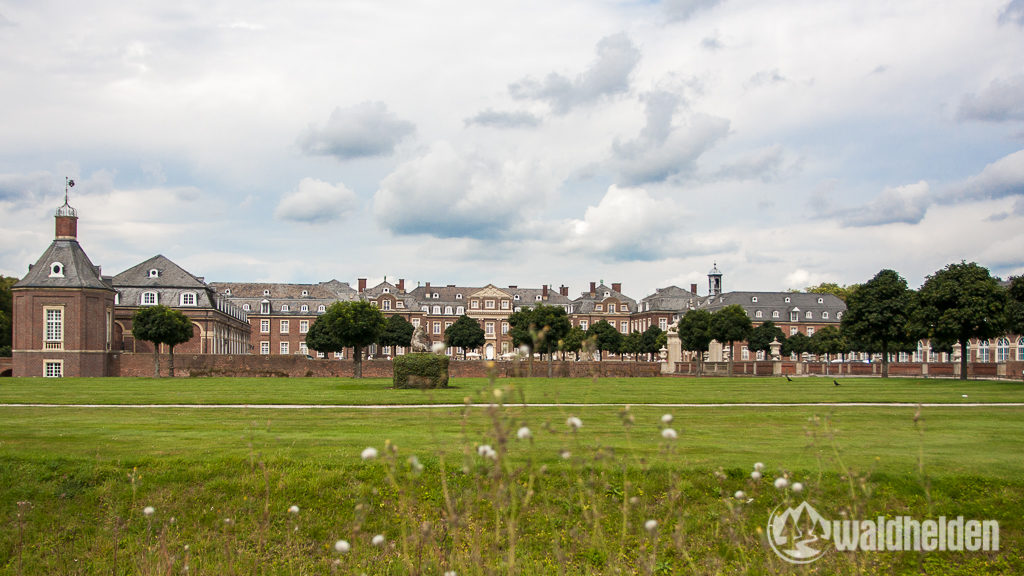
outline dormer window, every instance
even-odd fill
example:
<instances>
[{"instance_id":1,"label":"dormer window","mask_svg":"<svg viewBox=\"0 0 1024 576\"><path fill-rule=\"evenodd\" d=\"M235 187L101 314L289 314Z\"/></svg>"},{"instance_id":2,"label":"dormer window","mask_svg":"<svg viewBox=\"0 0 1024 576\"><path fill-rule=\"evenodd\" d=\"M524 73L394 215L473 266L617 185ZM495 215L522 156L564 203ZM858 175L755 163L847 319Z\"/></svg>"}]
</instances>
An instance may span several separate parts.
<instances>
[{"instance_id":1,"label":"dormer window","mask_svg":"<svg viewBox=\"0 0 1024 576\"><path fill-rule=\"evenodd\" d=\"M779 311L773 311L772 314L772 318L774 319L778 319L780 318L780 314Z\"/></svg>"},{"instance_id":2,"label":"dormer window","mask_svg":"<svg viewBox=\"0 0 1024 576\"><path fill-rule=\"evenodd\" d=\"M308 294L308 290L302 290L301 295L301 297L308 297L309 293Z\"/></svg>"},{"instance_id":3,"label":"dormer window","mask_svg":"<svg viewBox=\"0 0 1024 576\"><path fill-rule=\"evenodd\" d=\"M541 301L542 299L542 295L539 294L535 296L535 301Z\"/></svg>"},{"instance_id":4,"label":"dormer window","mask_svg":"<svg viewBox=\"0 0 1024 576\"><path fill-rule=\"evenodd\" d=\"M158 293L151 291L143 292L140 301L141 305L154 305L158 304Z\"/></svg>"},{"instance_id":5,"label":"dormer window","mask_svg":"<svg viewBox=\"0 0 1024 576\"><path fill-rule=\"evenodd\" d=\"M300 312L307 313L309 310L308 305L304 305L306 304L300 306Z\"/></svg>"},{"instance_id":6,"label":"dormer window","mask_svg":"<svg viewBox=\"0 0 1024 576\"><path fill-rule=\"evenodd\" d=\"M441 308L439 305L435 305L434 307L433 305L432 313L436 315L440 315L441 313Z\"/></svg>"},{"instance_id":7,"label":"dormer window","mask_svg":"<svg viewBox=\"0 0 1024 576\"><path fill-rule=\"evenodd\" d=\"M242 305L242 307L243 311L248 312L251 310L250 304L246 303Z\"/></svg>"},{"instance_id":8,"label":"dormer window","mask_svg":"<svg viewBox=\"0 0 1024 576\"><path fill-rule=\"evenodd\" d=\"M463 299L463 295L461 293L457 293L455 296L456 301L457 300L461 300Z\"/></svg>"},{"instance_id":9,"label":"dormer window","mask_svg":"<svg viewBox=\"0 0 1024 576\"><path fill-rule=\"evenodd\" d=\"M605 291L604 293L604 297L606 298L610 297L610 293L609 291Z\"/></svg>"},{"instance_id":10,"label":"dormer window","mask_svg":"<svg viewBox=\"0 0 1024 576\"><path fill-rule=\"evenodd\" d=\"M751 298L751 302L753 303L757 303L758 301L758 297L756 296L752 296Z\"/></svg>"},{"instance_id":11,"label":"dormer window","mask_svg":"<svg viewBox=\"0 0 1024 576\"><path fill-rule=\"evenodd\" d=\"M614 304L609 304L609 307L608 305L609 312L613 313L617 311L617 306Z\"/></svg>"},{"instance_id":12,"label":"dormer window","mask_svg":"<svg viewBox=\"0 0 1024 576\"><path fill-rule=\"evenodd\" d=\"M230 288L228 288L224 290L224 295L227 296L231 296L231 292Z\"/></svg>"},{"instance_id":13,"label":"dormer window","mask_svg":"<svg viewBox=\"0 0 1024 576\"><path fill-rule=\"evenodd\" d=\"M601 304L596 304L595 306L595 310L599 312L603 311L603 305Z\"/></svg>"},{"instance_id":14,"label":"dormer window","mask_svg":"<svg viewBox=\"0 0 1024 576\"><path fill-rule=\"evenodd\" d=\"M785 296L785 303L789 303L791 302L791 298L787 296L786 298Z\"/></svg>"},{"instance_id":15,"label":"dormer window","mask_svg":"<svg viewBox=\"0 0 1024 576\"><path fill-rule=\"evenodd\" d=\"M260 313L263 314L270 314L270 302L266 300L265 300L260 303Z\"/></svg>"},{"instance_id":16,"label":"dormer window","mask_svg":"<svg viewBox=\"0 0 1024 576\"><path fill-rule=\"evenodd\" d=\"M827 319L829 318L829 314L827 311L823 311L825 312L822 312L822 320Z\"/></svg>"},{"instance_id":17,"label":"dormer window","mask_svg":"<svg viewBox=\"0 0 1024 576\"><path fill-rule=\"evenodd\" d=\"M513 298L515 301L519 301L520 300L520 296L519 294L515 294L513 297Z\"/></svg>"},{"instance_id":18,"label":"dormer window","mask_svg":"<svg viewBox=\"0 0 1024 576\"><path fill-rule=\"evenodd\" d=\"M763 317L762 311L761 310L757 310L755 313L755 318L759 319Z\"/></svg>"},{"instance_id":19,"label":"dormer window","mask_svg":"<svg viewBox=\"0 0 1024 576\"><path fill-rule=\"evenodd\" d=\"M445 312L443 312L447 315L452 315L453 313L453 307L451 306L446 306L445 308Z\"/></svg>"},{"instance_id":20,"label":"dormer window","mask_svg":"<svg viewBox=\"0 0 1024 576\"><path fill-rule=\"evenodd\" d=\"M148 277L151 278L158 278L159 276L159 270L155 269L150 269L148 272Z\"/></svg>"},{"instance_id":21,"label":"dormer window","mask_svg":"<svg viewBox=\"0 0 1024 576\"><path fill-rule=\"evenodd\" d=\"M809 320L812 319L812 311L807 311L805 314L805 318Z\"/></svg>"},{"instance_id":22,"label":"dormer window","mask_svg":"<svg viewBox=\"0 0 1024 576\"><path fill-rule=\"evenodd\" d=\"M264 289L266 290L263 290L263 296L270 296L270 292L268 289Z\"/></svg>"},{"instance_id":23,"label":"dormer window","mask_svg":"<svg viewBox=\"0 0 1024 576\"><path fill-rule=\"evenodd\" d=\"M180 295L180 306L197 306L197 297L196 293L192 292L185 292Z\"/></svg>"},{"instance_id":24,"label":"dormer window","mask_svg":"<svg viewBox=\"0 0 1024 576\"><path fill-rule=\"evenodd\" d=\"M836 317L837 317L838 320L841 320L843 315L843 312L838 312Z\"/></svg>"},{"instance_id":25,"label":"dormer window","mask_svg":"<svg viewBox=\"0 0 1024 576\"><path fill-rule=\"evenodd\" d=\"M439 294L437 293L433 293L432 296L433 299L437 299L439 298Z\"/></svg>"},{"instance_id":26,"label":"dormer window","mask_svg":"<svg viewBox=\"0 0 1024 576\"><path fill-rule=\"evenodd\" d=\"M285 304L281 306L281 312L289 312L290 310L290 306L286 304Z\"/></svg>"},{"instance_id":27,"label":"dormer window","mask_svg":"<svg viewBox=\"0 0 1024 576\"><path fill-rule=\"evenodd\" d=\"M324 305L319 305L317 311L319 313L324 313L326 310L326 306Z\"/></svg>"},{"instance_id":28,"label":"dormer window","mask_svg":"<svg viewBox=\"0 0 1024 576\"><path fill-rule=\"evenodd\" d=\"M465 314L465 308L462 306L458 306L456 309L456 314L461 316Z\"/></svg>"},{"instance_id":29,"label":"dormer window","mask_svg":"<svg viewBox=\"0 0 1024 576\"><path fill-rule=\"evenodd\" d=\"M389 287L384 287L383 289L383 293L388 294L386 293L390 293L390 291Z\"/></svg>"},{"instance_id":30,"label":"dormer window","mask_svg":"<svg viewBox=\"0 0 1024 576\"><path fill-rule=\"evenodd\" d=\"M59 262L55 262L51 264L49 277L64 277L64 265Z\"/></svg>"}]
</instances>

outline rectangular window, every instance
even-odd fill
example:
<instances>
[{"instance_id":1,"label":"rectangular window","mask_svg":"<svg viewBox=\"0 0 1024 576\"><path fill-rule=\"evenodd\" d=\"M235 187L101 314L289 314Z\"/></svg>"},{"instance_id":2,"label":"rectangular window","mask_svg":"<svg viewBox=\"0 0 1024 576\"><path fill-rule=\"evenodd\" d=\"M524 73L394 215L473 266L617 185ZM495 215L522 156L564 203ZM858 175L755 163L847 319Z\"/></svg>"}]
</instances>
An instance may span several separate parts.
<instances>
[{"instance_id":1,"label":"rectangular window","mask_svg":"<svg viewBox=\"0 0 1024 576\"><path fill-rule=\"evenodd\" d=\"M383 299L381 309L387 311L391 310L391 301L389 300L384 300Z\"/></svg>"},{"instance_id":2,"label":"rectangular window","mask_svg":"<svg viewBox=\"0 0 1024 576\"><path fill-rule=\"evenodd\" d=\"M62 369L63 365L62 361L57 360L55 361L44 361L44 376L51 378L59 378L64 374Z\"/></svg>"},{"instance_id":3,"label":"rectangular window","mask_svg":"<svg viewBox=\"0 0 1024 576\"><path fill-rule=\"evenodd\" d=\"M615 313L617 310L617 306L614 304L609 304L608 309L609 312L611 313Z\"/></svg>"},{"instance_id":4,"label":"rectangular window","mask_svg":"<svg viewBox=\"0 0 1024 576\"><path fill-rule=\"evenodd\" d=\"M418 328L420 325L420 319L418 318L412 318L411 322L414 327L414 328Z\"/></svg>"},{"instance_id":5,"label":"rectangular window","mask_svg":"<svg viewBox=\"0 0 1024 576\"><path fill-rule=\"evenodd\" d=\"M747 346L742 346L741 351L741 360L746 361L750 359L750 354L749 350Z\"/></svg>"},{"instance_id":6,"label":"rectangular window","mask_svg":"<svg viewBox=\"0 0 1024 576\"><path fill-rule=\"evenodd\" d=\"M494 334L494 322L486 322L485 325L485 335L488 336L493 336Z\"/></svg>"},{"instance_id":7,"label":"rectangular window","mask_svg":"<svg viewBox=\"0 0 1024 576\"><path fill-rule=\"evenodd\" d=\"M63 349L63 307L48 307L44 308L45 326L45 334L44 349Z\"/></svg>"},{"instance_id":8,"label":"rectangular window","mask_svg":"<svg viewBox=\"0 0 1024 576\"><path fill-rule=\"evenodd\" d=\"M667 331L667 319L665 318L660 318L658 322L659 322L659 329L663 331Z\"/></svg>"},{"instance_id":9,"label":"rectangular window","mask_svg":"<svg viewBox=\"0 0 1024 576\"><path fill-rule=\"evenodd\" d=\"M485 300L485 309L494 309L495 307L495 302L496 301L488 299L490 300Z\"/></svg>"},{"instance_id":10,"label":"rectangular window","mask_svg":"<svg viewBox=\"0 0 1024 576\"><path fill-rule=\"evenodd\" d=\"M815 331L814 327L808 327L807 330L807 336L811 336L813 335Z\"/></svg>"},{"instance_id":11,"label":"rectangular window","mask_svg":"<svg viewBox=\"0 0 1024 576\"><path fill-rule=\"evenodd\" d=\"M479 309L479 301L477 300L472 300L471 303L470 308L473 309Z\"/></svg>"},{"instance_id":12,"label":"rectangular window","mask_svg":"<svg viewBox=\"0 0 1024 576\"><path fill-rule=\"evenodd\" d=\"M322 359L325 358L325 353L321 352L318 352L317 355L317 357Z\"/></svg>"},{"instance_id":13,"label":"rectangular window","mask_svg":"<svg viewBox=\"0 0 1024 576\"><path fill-rule=\"evenodd\" d=\"M181 306L196 306L196 293L183 293L181 296Z\"/></svg>"},{"instance_id":14,"label":"rectangular window","mask_svg":"<svg viewBox=\"0 0 1024 576\"><path fill-rule=\"evenodd\" d=\"M434 322L433 325L433 334L437 335L441 334L441 323L439 322Z\"/></svg>"},{"instance_id":15,"label":"rectangular window","mask_svg":"<svg viewBox=\"0 0 1024 576\"><path fill-rule=\"evenodd\" d=\"M290 321L288 320L281 320L280 323L280 333L285 334L289 333L290 331Z\"/></svg>"},{"instance_id":16,"label":"rectangular window","mask_svg":"<svg viewBox=\"0 0 1024 576\"><path fill-rule=\"evenodd\" d=\"M622 321L620 324L620 331L624 334L628 334L629 332L629 325L628 321Z\"/></svg>"},{"instance_id":17,"label":"rectangular window","mask_svg":"<svg viewBox=\"0 0 1024 576\"><path fill-rule=\"evenodd\" d=\"M449 321L448 321L446 322L445 323L445 330L446 330L453 325L453 322Z\"/></svg>"},{"instance_id":18,"label":"rectangular window","mask_svg":"<svg viewBox=\"0 0 1024 576\"><path fill-rule=\"evenodd\" d=\"M588 328L588 321L584 320L581 320L579 325L582 330L586 331Z\"/></svg>"},{"instance_id":19,"label":"rectangular window","mask_svg":"<svg viewBox=\"0 0 1024 576\"><path fill-rule=\"evenodd\" d=\"M260 333L270 333L270 319L262 319L260 322Z\"/></svg>"},{"instance_id":20,"label":"rectangular window","mask_svg":"<svg viewBox=\"0 0 1024 576\"><path fill-rule=\"evenodd\" d=\"M301 342L300 345L300 353L303 355L308 355L309 353L308 348L306 342Z\"/></svg>"},{"instance_id":21,"label":"rectangular window","mask_svg":"<svg viewBox=\"0 0 1024 576\"><path fill-rule=\"evenodd\" d=\"M260 341L260 355L270 355L270 341Z\"/></svg>"},{"instance_id":22,"label":"rectangular window","mask_svg":"<svg viewBox=\"0 0 1024 576\"><path fill-rule=\"evenodd\" d=\"M307 333L309 329L309 321L307 320L300 320L299 323L299 331L302 335L303 334Z\"/></svg>"},{"instance_id":23,"label":"rectangular window","mask_svg":"<svg viewBox=\"0 0 1024 576\"><path fill-rule=\"evenodd\" d=\"M599 312L603 311L603 305L601 304L596 304L595 307L595 311L597 311Z\"/></svg>"},{"instance_id":24,"label":"rectangular window","mask_svg":"<svg viewBox=\"0 0 1024 576\"><path fill-rule=\"evenodd\" d=\"M790 326L790 334L791 336L796 334L798 332L798 328L796 326L792 326L791 328Z\"/></svg>"},{"instance_id":25,"label":"rectangular window","mask_svg":"<svg viewBox=\"0 0 1024 576\"><path fill-rule=\"evenodd\" d=\"M798 322L799 320L799 313L794 311L790 313L790 321L793 322Z\"/></svg>"},{"instance_id":26,"label":"rectangular window","mask_svg":"<svg viewBox=\"0 0 1024 576\"><path fill-rule=\"evenodd\" d=\"M501 309L506 310L510 309L510 302L507 300L502 300L501 303Z\"/></svg>"},{"instance_id":27,"label":"rectangular window","mask_svg":"<svg viewBox=\"0 0 1024 576\"><path fill-rule=\"evenodd\" d=\"M505 322L504 321L501 325L501 333L504 334L508 334L509 332L509 323Z\"/></svg>"},{"instance_id":28,"label":"rectangular window","mask_svg":"<svg viewBox=\"0 0 1024 576\"><path fill-rule=\"evenodd\" d=\"M280 353L281 355L285 355L289 354L289 342L281 342L280 345Z\"/></svg>"},{"instance_id":29,"label":"rectangular window","mask_svg":"<svg viewBox=\"0 0 1024 576\"><path fill-rule=\"evenodd\" d=\"M343 353L341 352L334 352L334 354L333 354L335 359L343 359Z\"/></svg>"},{"instance_id":30,"label":"rectangular window","mask_svg":"<svg viewBox=\"0 0 1024 576\"><path fill-rule=\"evenodd\" d=\"M143 292L142 297L141 305L155 305L158 303L157 298L157 293L153 292Z\"/></svg>"}]
</instances>

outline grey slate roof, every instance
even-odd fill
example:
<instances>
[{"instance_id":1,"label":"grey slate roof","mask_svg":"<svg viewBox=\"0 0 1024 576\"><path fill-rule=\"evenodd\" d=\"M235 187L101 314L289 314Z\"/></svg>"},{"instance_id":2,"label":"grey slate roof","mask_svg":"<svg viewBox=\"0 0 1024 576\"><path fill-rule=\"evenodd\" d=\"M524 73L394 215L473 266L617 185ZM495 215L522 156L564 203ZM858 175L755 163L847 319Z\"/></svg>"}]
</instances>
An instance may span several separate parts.
<instances>
[{"instance_id":1,"label":"grey slate roof","mask_svg":"<svg viewBox=\"0 0 1024 576\"><path fill-rule=\"evenodd\" d=\"M353 301L359 299L358 292L347 283L334 280L312 284L220 282L213 283L209 286L221 297L241 307L249 306L248 314L260 314L262 301L268 301L271 313L275 315L283 314L287 315L306 316L316 313L320 305L327 307L338 301ZM307 305L307 312L302 311L302 305ZM284 306L288 307L287 311L282 310Z\"/></svg>"},{"instance_id":2,"label":"grey slate roof","mask_svg":"<svg viewBox=\"0 0 1024 576\"><path fill-rule=\"evenodd\" d=\"M27 275L14 286L14 288L87 288L112 290L110 283L102 277L100 267L94 265L76 240L70 239L56 239L31 267ZM60 274L53 274L54 263L60 263L62 270Z\"/></svg>"},{"instance_id":3,"label":"grey slate roof","mask_svg":"<svg viewBox=\"0 0 1024 576\"><path fill-rule=\"evenodd\" d=\"M607 298L616 298L622 304L626 304L629 313L637 312L637 304L635 300L621 293L616 291L602 283L595 290L594 296L591 296L590 291L582 293L580 297L572 301L573 313L580 314L589 314L595 311L594 307L596 303L601 303Z\"/></svg>"},{"instance_id":4,"label":"grey slate roof","mask_svg":"<svg viewBox=\"0 0 1024 576\"><path fill-rule=\"evenodd\" d=\"M157 255L114 276L113 285L119 295L119 306L140 306L143 292L156 292L158 296L158 303L173 307L179 307L180 298L183 293L196 293L196 304L188 308L217 308L217 303L214 294L207 284L200 278L193 275L162 255ZM151 270L157 270L157 276L150 276Z\"/></svg>"},{"instance_id":5,"label":"grey slate roof","mask_svg":"<svg viewBox=\"0 0 1024 576\"><path fill-rule=\"evenodd\" d=\"M790 322L790 312L799 311L799 322L812 322L838 323L847 305L839 298L830 294L778 292L730 292L716 296L700 297L697 307L706 309L713 312L726 306L736 304L744 308L754 321L769 321ZM756 311L762 311L762 318L756 318ZM774 310L780 313L778 318L772 318ZM808 311L813 315L810 319L805 318ZM827 318L823 317L823 311L828 313Z\"/></svg>"},{"instance_id":6,"label":"grey slate roof","mask_svg":"<svg viewBox=\"0 0 1024 576\"><path fill-rule=\"evenodd\" d=\"M639 312L671 312L676 313L687 310L696 305L699 297L690 291L673 285L663 288L658 288L654 294L649 295L642 299L639 305Z\"/></svg>"}]
</instances>

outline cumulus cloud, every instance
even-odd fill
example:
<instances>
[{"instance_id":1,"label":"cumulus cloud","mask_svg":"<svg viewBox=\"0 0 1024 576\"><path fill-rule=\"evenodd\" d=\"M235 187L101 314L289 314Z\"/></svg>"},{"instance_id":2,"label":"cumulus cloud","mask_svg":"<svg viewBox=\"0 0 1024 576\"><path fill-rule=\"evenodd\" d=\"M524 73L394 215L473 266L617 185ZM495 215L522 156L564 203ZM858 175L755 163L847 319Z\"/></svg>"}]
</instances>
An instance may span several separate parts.
<instances>
[{"instance_id":1,"label":"cumulus cloud","mask_svg":"<svg viewBox=\"0 0 1024 576\"><path fill-rule=\"evenodd\" d=\"M515 99L543 101L547 103L555 113L564 114L577 106L592 103L606 97L628 92L630 85L630 78L641 57L640 51L625 33L602 38L597 45L597 57L588 69L573 78L552 72L542 80L526 78L509 86L509 92Z\"/></svg>"},{"instance_id":2,"label":"cumulus cloud","mask_svg":"<svg viewBox=\"0 0 1024 576\"><path fill-rule=\"evenodd\" d=\"M923 219L931 202L929 195L929 186L924 180L916 183L902 186L885 188L880 195L863 207L844 210L838 213L842 225L850 227L859 227L876 226L896 223L917 224Z\"/></svg>"},{"instance_id":3,"label":"cumulus cloud","mask_svg":"<svg viewBox=\"0 0 1024 576\"><path fill-rule=\"evenodd\" d=\"M1024 120L1024 75L1018 75L1007 79L995 79L983 90L976 94L972 93L963 97L957 112L958 119L965 120L976 120L994 122L1003 122L1009 120Z\"/></svg>"},{"instance_id":4,"label":"cumulus cloud","mask_svg":"<svg viewBox=\"0 0 1024 576\"><path fill-rule=\"evenodd\" d=\"M958 185L954 186L939 198L944 202L957 202L965 200L980 200L1024 195L1024 149L1000 159L986 166L981 172Z\"/></svg>"},{"instance_id":5,"label":"cumulus cloud","mask_svg":"<svg viewBox=\"0 0 1024 576\"><path fill-rule=\"evenodd\" d=\"M63 182L55 176L47 172L34 172L25 174L0 174L0 202L22 203L33 202L38 198L58 191L63 189Z\"/></svg>"},{"instance_id":6,"label":"cumulus cloud","mask_svg":"<svg viewBox=\"0 0 1024 576\"><path fill-rule=\"evenodd\" d=\"M786 177L799 170L798 163L788 162L784 148L779 144L754 151L733 161L721 165L712 176L711 180L760 180L764 182L770 182Z\"/></svg>"},{"instance_id":7,"label":"cumulus cloud","mask_svg":"<svg viewBox=\"0 0 1024 576\"><path fill-rule=\"evenodd\" d=\"M617 141L613 142L613 160L619 171L621 182L626 185L635 185L665 181L676 176L695 172L697 159L729 133L729 120L705 115L686 115L677 126L673 120L677 111L683 104L682 97L666 91L655 91L644 95L646 122L637 138L626 142Z\"/></svg>"},{"instance_id":8,"label":"cumulus cloud","mask_svg":"<svg viewBox=\"0 0 1024 576\"><path fill-rule=\"evenodd\" d=\"M999 23L1014 23L1020 26L1024 26L1024 0L1012 0L999 15Z\"/></svg>"},{"instance_id":9,"label":"cumulus cloud","mask_svg":"<svg viewBox=\"0 0 1024 576\"><path fill-rule=\"evenodd\" d=\"M645 189L620 187L612 185L597 206L588 206L582 219L569 221L564 245L568 250L596 255L615 261L653 261L666 257L674 247L667 239L675 235L680 226L681 210L670 201L652 198Z\"/></svg>"},{"instance_id":10,"label":"cumulus cloud","mask_svg":"<svg viewBox=\"0 0 1024 576\"><path fill-rule=\"evenodd\" d=\"M381 182L374 199L374 215L381 226L397 234L424 234L444 238L495 238L520 224L526 212L542 202L545 194L554 187L544 179L538 166L530 162L509 159L501 161L459 153L448 142L437 142L421 156L399 166Z\"/></svg>"},{"instance_id":11,"label":"cumulus cloud","mask_svg":"<svg viewBox=\"0 0 1024 576\"><path fill-rule=\"evenodd\" d=\"M751 76L746 83L747 88L753 88L775 84L785 83L789 81L776 67L775 69L759 71Z\"/></svg>"},{"instance_id":12,"label":"cumulus cloud","mask_svg":"<svg viewBox=\"0 0 1024 576\"><path fill-rule=\"evenodd\" d=\"M410 122L401 119L387 109L383 102L365 102L349 108L336 107L323 127L309 126L297 143L306 154L333 156L341 160L390 155L401 140L414 132L415 126Z\"/></svg>"},{"instance_id":13,"label":"cumulus cloud","mask_svg":"<svg viewBox=\"0 0 1024 576\"><path fill-rule=\"evenodd\" d=\"M670 19L677 20L686 20L692 17L695 13L712 8L721 3L724 0L665 0L663 4L665 10Z\"/></svg>"},{"instance_id":14,"label":"cumulus cloud","mask_svg":"<svg viewBox=\"0 0 1024 576\"><path fill-rule=\"evenodd\" d=\"M320 224L342 219L353 211L358 203L356 194L342 183L333 184L312 178L303 178L296 189L284 196L279 203L274 213L275 218L286 221Z\"/></svg>"},{"instance_id":15,"label":"cumulus cloud","mask_svg":"<svg viewBox=\"0 0 1024 576\"><path fill-rule=\"evenodd\" d=\"M532 128L540 125L541 119L531 113L521 111L505 112L488 109L480 112L474 116L465 120L466 125L477 125L498 128Z\"/></svg>"}]
</instances>

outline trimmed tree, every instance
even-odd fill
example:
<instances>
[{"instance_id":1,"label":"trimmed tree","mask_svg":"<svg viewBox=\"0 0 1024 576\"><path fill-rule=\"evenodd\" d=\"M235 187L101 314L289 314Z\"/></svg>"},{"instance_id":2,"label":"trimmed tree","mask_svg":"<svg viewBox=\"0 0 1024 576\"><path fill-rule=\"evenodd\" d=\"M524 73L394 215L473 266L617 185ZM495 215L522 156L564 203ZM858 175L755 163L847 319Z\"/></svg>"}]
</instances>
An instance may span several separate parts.
<instances>
[{"instance_id":1,"label":"trimmed tree","mask_svg":"<svg viewBox=\"0 0 1024 576\"><path fill-rule=\"evenodd\" d=\"M767 321L752 329L748 342L748 348L752 351L756 352L760 351L765 353L766 357L770 353L772 340L777 340L781 343L785 343L786 337L783 331L771 321Z\"/></svg>"},{"instance_id":2,"label":"trimmed tree","mask_svg":"<svg viewBox=\"0 0 1024 576\"><path fill-rule=\"evenodd\" d=\"M605 320L601 320L591 325L587 332L587 336L595 338L596 347L599 353L599 362L603 361L603 351L614 353L619 351L622 345L623 335Z\"/></svg>"},{"instance_id":3,"label":"trimmed tree","mask_svg":"<svg viewBox=\"0 0 1024 576\"><path fill-rule=\"evenodd\" d=\"M659 353L662 348L667 345L667 333L656 326L652 325L643 332L641 340L640 353L644 353L648 354L648 361L653 361L654 355Z\"/></svg>"},{"instance_id":4,"label":"trimmed tree","mask_svg":"<svg viewBox=\"0 0 1024 576\"><path fill-rule=\"evenodd\" d=\"M711 313L704 309L697 309L685 313L678 322L677 331L680 341L682 350L696 353L698 358L698 375L703 374L703 355L708 351L712 338L710 334Z\"/></svg>"},{"instance_id":5,"label":"trimmed tree","mask_svg":"<svg viewBox=\"0 0 1024 576\"><path fill-rule=\"evenodd\" d=\"M548 377L552 377L553 371L553 354L563 346L563 341L570 333L572 327L564 307L553 305L537 304L536 306L513 313L509 318L510 330L515 346L527 345L530 353L530 372L532 376L532 358L535 351L548 355Z\"/></svg>"},{"instance_id":6,"label":"trimmed tree","mask_svg":"<svg viewBox=\"0 0 1024 576\"><path fill-rule=\"evenodd\" d=\"M730 305L722 308L711 315L710 334L713 339L723 343L727 343L729 348L729 375L733 376L734 364L734 355L732 351L735 342L748 340L752 331L752 322L743 307L738 305Z\"/></svg>"},{"instance_id":7,"label":"trimmed tree","mask_svg":"<svg viewBox=\"0 0 1024 576\"><path fill-rule=\"evenodd\" d=\"M634 360L638 362L643 349L643 334L635 330L626 335L622 338L621 351L624 354L630 354L634 355Z\"/></svg>"},{"instance_id":8,"label":"trimmed tree","mask_svg":"<svg viewBox=\"0 0 1024 576\"><path fill-rule=\"evenodd\" d=\"M907 286L906 280L893 270L884 269L850 295L846 311L841 321L841 333L851 348L857 351L882 354L882 378L888 378L889 353L905 350L917 342L911 322L914 308L914 296Z\"/></svg>"},{"instance_id":9,"label":"trimmed tree","mask_svg":"<svg viewBox=\"0 0 1024 576\"><path fill-rule=\"evenodd\" d=\"M1010 286L1007 292L1007 297L1006 330L1020 335L1024 335L1024 276L1020 276L1012 278Z\"/></svg>"},{"instance_id":10,"label":"trimmed tree","mask_svg":"<svg viewBox=\"0 0 1024 576\"><path fill-rule=\"evenodd\" d=\"M826 326L814 333L810 338L810 342L811 352L818 355L824 355L827 366L831 355L840 354L846 351L846 343L839 329L833 326Z\"/></svg>"},{"instance_id":11,"label":"trimmed tree","mask_svg":"<svg viewBox=\"0 0 1024 576\"><path fill-rule=\"evenodd\" d=\"M450 326L444 331L444 341L447 346L463 348L463 360L465 360L468 349L475 349L483 346L486 340L484 330L480 326L478 322L467 315L462 315Z\"/></svg>"},{"instance_id":12,"label":"trimmed tree","mask_svg":"<svg viewBox=\"0 0 1024 576\"><path fill-rule=\"evenodd\" d=\"M377 343L381 346L404 347L410 347L414 326L407 320L403 317L398 315L394 315L387 318L385 327Z\"/></svg>"},{"instance_id":13,"label":"trimmed tree","mask_svg":"<svg viewBox=\"0 0 1024 576\"><path fill-rule=\"evenodd\" d=\"M364 347L377 342L385 328L386 322L383 313L369 302L361 301L334 302L314 323L310 328L306 338L307 346L320 352L339 352L349 347L353 348L354 378L362 378L362 356Z\"/></svg>"},{"instance_id":14,"label":"trimmed tree","mask_svg":"<svg viewBox=\"0 0 1024 576\"><path fill-rule=\"evenodd\" d=\"M159 353L160 343L169 346L169 375L174 378L174 347L190 340L193 335L193 326L191 321L187 316L180 312L164 305L155 305L142 308L135 312L132 319L132 333L136 339L151 342L154 347L154 358L155 376L160 378Z\"/></svg>"},{"instance_id":15,"label":"trimmed tree","mask_svg":"<svg viewBox=\"0 0 1024 576\"><path fill-rule=\"evenodd\" d=\"M958 342L961 348L960 379L967 380L968 344L972 338L987 339L1000 335L1006 323L1007 294L987 269L975 263L950 264L927 278L917 294L920 306L917 317L919 323L929 336L943 342Z\"/></svg>"},{"instance_id":16,"label":"trimmed tree","mask_svg":"<svg viewBox=\"0 0 1024 576\"><path fill-rule=\"evenodd\" d=\"M572 326L567 334L563 339L561 343L560 350L564 353L569 352L575 354L575 360L579 361L579 353L586 338L586 332L577 326Z\"/></svg>"},{"instance_id":17,"label":"trimmed tree","mask_svg":"<svg viewBox=\"0 0 1024 576\"><path fill-rule=\"evenodd\" d=\"M803 354L811 351L811 339L802 332L798 332L788 337L784 343L781 351L783 355L787 355L796 354L800 358Z\"/></svg>"},{"instance_id":18,"label":"trimmed tree","mask_svg":"<svg viewBox=\"0 0 1024 576\"><path fill-rule=\"evenodd\" d=\"M0 348L9 347L12 345L12 337L13 299L11 289L14 284L18 282L18 278L6 277L0 274Z\"/></svg>"}]
</instances>

